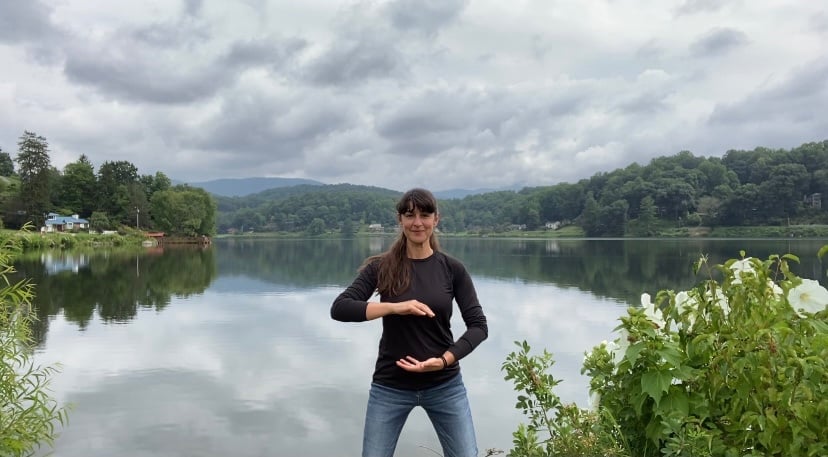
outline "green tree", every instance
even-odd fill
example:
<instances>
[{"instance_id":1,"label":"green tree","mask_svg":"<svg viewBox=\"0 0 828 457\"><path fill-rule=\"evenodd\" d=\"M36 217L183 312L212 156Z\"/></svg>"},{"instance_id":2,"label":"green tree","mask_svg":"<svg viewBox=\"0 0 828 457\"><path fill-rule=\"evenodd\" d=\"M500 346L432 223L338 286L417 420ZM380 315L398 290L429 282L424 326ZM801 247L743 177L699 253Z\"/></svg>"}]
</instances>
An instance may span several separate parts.
<instances>
[{"instance_id":1,"label":"green tree","mask_svg":"<svg viewBox=\"0 0 828 457\"><path fill-rule=\"evenodd\" d=\"M603 231L599 221L601 208L590 191L587 195L583 211L579 218L580 219L579 224L584 230L587 236L593 237L602 235Z\"/></svg>"},{"instance_id":2,"label":"green tree","mask_svg":"<svg viewBox=\"0 0 828 457\"><path fill-rule=\"evenodd\" d=\"M598 220L602 231L598 236L610 236L619 237L625 234L628 217L627 215L629 206L625 200L616 200L609 205L601 208L599 212Z\"/></svg>"},{"instance_id":3,"label":"green tree","mask_svg":"<svg viewBox=\"0 0 828 457\"><path fill-rule=\"evenodd\" d=\"M695 190L691 185L679 178L666 178L657 180L654 184L657 189L654 196L655 202L661 211L663 216L668 217L674 220L678 220L685 216L690 208L695 206L694 198L695 194Z\"/></svg>"},{"instance_id":4,"label":"green tree","mask_svg":"<svg viewBox=\"0 0 828 457\"><path fill-rule=\"evenodd\" d=\"M759 191L765 203L765 212L768 217L794 217L801 208L803 196L809 188L810 178L806 168L800 164L787 163L774 166L771 170L769 177L759 185Z\"/></svg>"},{"instance_id":5,"label":"green tree","mask_svg":"<svg viewBox=\"0 0 828 457\"><path fill-rule=\"evenodd\" d=\"M720 215L721 221L723 225L732 226L749 225L757 223L763 220L764 216L764 210L760 205L760 199L759 186L749 183L736 188L728 200L723 203Z\"/></svg>"},{"instance_id":6,"label":"green tree","mask_svg":"<svg viewBox=\"0 0 828 457\"><path fill-rule=\"evenodd\" d=\"M629 228L630 235L636 236L647 237L655 235L655 224L657 221L657 208L652 197L646 196L641 201L637 219L630 221Z\"/></svg>"},{"instance_id":7,"label":"green tree","mask_svg":"<svg viewBox=\"0 0 828 457\"><path fill-rule=\"evenodd\" d=\"M93 166L86 155L81 155L77 161L68 164L64 167L63 176L60 187L58 206L64 208L68 208L83 217L89 216L96 208L96 193L97 181Z\"/></svg>"},{"instance_id":8,"label":"green tree","mask_svg":"<svg viewBox=\"0 0 828 457\"><path fill-rule=\"evenodd\" d=\"M325 231L325 223L323 219L319 218L314 218L310 225L308 226L307 231L308 235L317 236L323 234Z\"/></svg>"},{"instance_id":9,"label":"green tree","mask_svg":"<svg viewBox=\"0 0 828 457\"><path fill-rule=\"evenodd\" d=\"M143 187L146 198L149 200L155 192L166 190L172 187L172 181L162 172L158 171L155 175L142 175L139 179Z\"/></svg>"},{"instance_id":10,"label":"green tree","mask_svg":"<svg viewBox=\"0 0 828 457\"><path fill-rule=\"evenodd\" d=\"M110 219L120 224L135 225L136 191L130 190L130 186L139 184L138 170L133 164L127 161L107 161L98 169L98 209L105 211L109 214Z\"/></svg>"},{"instance_id":11,"label":"green tree","mask_svg":"<svg viewBox=\"0 0 828 457\"><path fill-rule=\"evenodd\" d=\"M14 165L13 161L8 153L2 151L2 148L0 148L0 176L8 177L14 175Z\"/></svg>"},{"instance_id":12,"label":"green tree","mask_svg":"<svg viewBox=\"0 0 828 457\"><path fill-rule=\"evenodd\" d=\"M216 230L216 205L210 194L203 189L180 185L154 194L150 205L153 217L154 227L175 236L189 236L214 235Z\"/></svg>"},{"instance_id":13,"label":"green tree","mask_svg":"<svg viewBox=\"0 0 828 457\"><path fill-rule=\"evenodd\" d=\"M50 173L50 160L47 139L32 132L25 131L18 141L19 151L16 161L20 164L18 172L21 181L20 190L20 198L27 214L27 219L38 226L43 223L45 215L51 208Z\"/></svg>"},{"instance_id":14,"label":"green tree","mask_svg":"<svg viewBox=\"0 0 828 457\"><path fill-rule=\"evenodd\" d=\"M98 211L94 211L91 215L89 221L91 229L98 231L109 230L113 228L113 225L108 216L105 212Z\"/></svg>"},{"instance_id":15,"label":"green tree","mask_svg":"<svg viewBox=\"0 0 828 457\"><path fill-rule=\"evenodd\" d=\"M541 226L540 213L540 206L536 199L530 199L525 200L521 206L520 206L516 223L526 224L528 230L534 230Z\"/></svg>"},{"instance_id":16,"label":"green tree","mask_svg":"<svg viewBox=\"0 0 828 457\"><path fill-rule=\"evenodd\" d=\"M32 308L34 285L27 279L11 284L8 277L14 273L13 259L20 251L19 242L11 238L5 240L0 248L0 276L5 287L0 288L0 456L30 456L44 444L52 447L55 436L55 424L66 422L67 412L48 393L50 380L56 371L55 367L43 367L36 365L33 359L34 340L32 334L32 327L37 314Z\"/></svg>"},{"instance_id":17,"label":"green tree","mask_svg":"<svg viewBox=\"0 0 828 457\"><path fill-rule=\"evenodd\" d=\"M136 228L146 227L150 224L147 222L151 220L151 208L144 192L144 188L141 184L136 182L126 186L127 196L127 206L132 212L128 226L134 221ZM131 218L133 214L135 218Z\"/></svg>"},{"instance_id":18,"label":"green tree","mask_svg":"<svg viewBox=\"0 0 828 457\"><path fill-rule=\"evenodd\" d=\"M346 217L342 222L340 232L343 236L350 236L354 234L355 230L354 224L350 217ZM441 223L442 225L442 218Z\"/></svg>"},{"instance_id":19,"label":"green tree","mask_svg":"<svg viewBox=\"0 0 828 457\"><path fill-rule=\"evenodd\" d=\"M699 201L697 207L697 211L702 223L703 223L711 227L715 225L718 220L722 205L722 203L718 198L710 196L704 196Z\"/></svg>"}]
</instances>

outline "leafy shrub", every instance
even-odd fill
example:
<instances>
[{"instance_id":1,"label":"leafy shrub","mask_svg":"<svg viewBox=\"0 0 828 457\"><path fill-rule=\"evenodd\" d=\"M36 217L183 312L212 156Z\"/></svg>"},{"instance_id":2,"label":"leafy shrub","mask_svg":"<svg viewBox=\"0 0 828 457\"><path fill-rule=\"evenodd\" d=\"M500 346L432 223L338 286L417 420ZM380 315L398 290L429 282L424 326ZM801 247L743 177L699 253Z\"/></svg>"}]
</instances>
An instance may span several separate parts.
<instances>
[{"instance_id":1,"label":"leafy shrub","mask_svg":"<svg viewBox=\"0 0 828 457\"><path fill-rule=\"evenodd\" d=\"M58 405L48 394L49 380L57 368L36 366L32 359L32 344L31 324L36 315L32 307L33 285L26 280L13 284L9 283L8 276L14 272L11 259L21 251L19 238L8 238L0 246L0 276L5 287L0 287L0 456L29 456L44 443L50 446L55 438L55 423L64 423L66 419L66 410Z\"/></svg>"},{"instance_id":2,"label":"leafy shrub","mask_svg":"<svg viewBox=\"0 0 828 457\"><path fill-rule=\"evenodd\" d=\"M583 371L589 375L595 410L567 409L548 390L559 382L542 373L551 366L551 356L528 357L528 344L521 347L522 352L510 354L504 366L507 380L514 380L516 389L531 394L519 396L518 406L530 417L530 424L516 430L512 456L604 455L663 456L828 456L828 324L828 291L813 280L799 278L790 271L788 262L799 260L793 255L771 256L765 261L743 256L712 267L704 257L696 264L696 273L705 267L709 278L687 292L659 291L653 301L648 293L642 295L642 308L629 308L617 329L619 336L614 342L603 342L586 355ZM562 450L568 423L581 427L572 434L584 445L598 439L596 448ZM543 428L545 416L537 411L554 412L554 419Z\"/></svg>"},{"instance_id":3,"label":"leafy shrub","mask_svg":"<svg viewBox=\"0 0 828 457\"><path fill-rule=\"evenodd\" d=\"M618 428L612 426L612 418L602 413L585 411L572 404L563 404L560 399L554 392L554 387L561 382L548 373L554 362L552 354L545 350L541 355L530 355L530 345L525 342L516 342L519 350L509 354L502 367L506 374L505 379L513 382L515 388L519 393L516 408L520 409L529 419L529 425L520 424L518 430L513 433L513 447L509 454L514 457L571 456L619 457L628 455L622 445L623 441Z\"/></svg>"}]
</instances>

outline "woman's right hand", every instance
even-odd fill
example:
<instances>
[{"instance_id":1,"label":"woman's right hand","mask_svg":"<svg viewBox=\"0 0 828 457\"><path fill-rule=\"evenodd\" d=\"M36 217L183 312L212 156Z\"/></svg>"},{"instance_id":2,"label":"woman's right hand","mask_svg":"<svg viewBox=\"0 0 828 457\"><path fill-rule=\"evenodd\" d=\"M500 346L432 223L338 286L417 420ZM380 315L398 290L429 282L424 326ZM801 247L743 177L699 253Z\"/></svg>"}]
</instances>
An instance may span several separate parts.
<instances>
[{"instance_id":1,"label":"woman's right hand","mask_svg":"<svg viewBox=\"0 0 828 457\"><path fill-rule=\"evenodd\" d=\"M371 320L391 314L420 316L429 317L434 317L435 313L431 310L429 306L417 300L409 300L402 302L368 302L366 309L366 319Z\"/></svg>"},{"instance_id":2,"label":"woman's right hand","mask_svg":"<svg viewBox=\"0 0 828 457\"><path fill-rule=\"evenodd\" d=\"M431 310L429 306L417 300L412 299L403 302L391 303L391 313L401 315L410 315L421 316L434 317L435 313Z\"/></svg>"}]
</instances>

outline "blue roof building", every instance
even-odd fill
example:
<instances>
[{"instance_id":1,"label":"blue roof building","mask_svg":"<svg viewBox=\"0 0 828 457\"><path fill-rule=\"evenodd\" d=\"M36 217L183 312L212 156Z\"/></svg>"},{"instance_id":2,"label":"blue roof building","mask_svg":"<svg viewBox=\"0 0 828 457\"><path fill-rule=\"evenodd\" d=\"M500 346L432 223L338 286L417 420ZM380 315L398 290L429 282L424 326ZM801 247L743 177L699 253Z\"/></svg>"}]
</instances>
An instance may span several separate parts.
<instances>
[{"instance_id":1,"label":"blue roof building","mask_svg":"<svg viewBox=\"0 0 828 457\"><path fill-rule=\"evenodd\" d=\"M49 213L42 231L49 232L60 232L78 230L88 230L89 226L89 221L81 218L76 214L69 216L62 216L56 213Z\"/></svg>"}]
</instances>

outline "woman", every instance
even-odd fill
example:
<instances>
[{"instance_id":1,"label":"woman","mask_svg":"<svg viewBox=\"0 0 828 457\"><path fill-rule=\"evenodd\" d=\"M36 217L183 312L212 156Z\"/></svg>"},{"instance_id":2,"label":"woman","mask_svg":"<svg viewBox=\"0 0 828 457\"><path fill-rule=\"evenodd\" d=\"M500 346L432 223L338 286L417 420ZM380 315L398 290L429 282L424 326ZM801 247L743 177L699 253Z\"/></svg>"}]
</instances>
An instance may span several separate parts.
<instances>
[{"instance_id":1,"label":"woman","mask_svg":"<svg viewBox=\"0 0 828 457\"><path fill-rule=\"evenodd\" d=\"M471 279L462 263L440 251L434 230L439 220L436 198L428 190L412 189L405 193L396 206L401 233L387 252L367 259L353 283L334 300L331 310L332 318L341 321L358 322L382 318L383 330L366 412L362 457L392 457L404 423L411 410L418 405L424 408L436 431L445 457L477 457L477 447L471 413L458 362L487 338L487 322ZM467 330L455 342L450 327L454 299L457 303ZM368 301L377 291L380 301Z\"/></svg>"}]
</instances>

